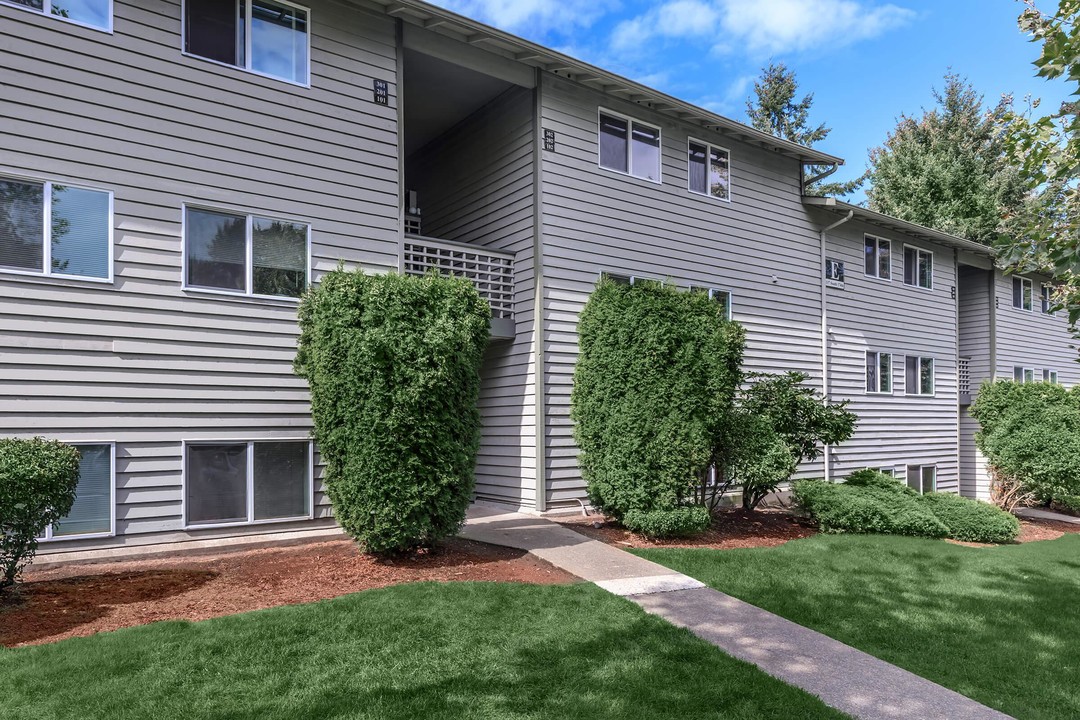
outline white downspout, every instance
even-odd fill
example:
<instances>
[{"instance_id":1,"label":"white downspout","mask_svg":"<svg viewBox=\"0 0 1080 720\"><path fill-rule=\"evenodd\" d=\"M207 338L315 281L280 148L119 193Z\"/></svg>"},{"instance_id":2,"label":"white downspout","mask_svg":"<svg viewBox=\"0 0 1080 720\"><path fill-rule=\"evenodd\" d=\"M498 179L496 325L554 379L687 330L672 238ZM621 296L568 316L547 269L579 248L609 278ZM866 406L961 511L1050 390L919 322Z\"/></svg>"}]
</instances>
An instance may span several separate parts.
<instances>
[{"instance_id":1,"label":"white downspout","mask_svg":"<svg viewBox=\"0 0 1080 720\"><path fill-rule=\"evenodd\" d=\"M822 229L819 234L820 263L819 261L820 284L821 343L822 371L822 387L823 403L827 405L830 399L829 376L827 289L825 274L826 256L826 237L828 232L852 219L855 210L849 210L846 216ZM823 452L824 478L827 483L831 480L830 446L826 445Z\"/></svg>"}]
</instances>

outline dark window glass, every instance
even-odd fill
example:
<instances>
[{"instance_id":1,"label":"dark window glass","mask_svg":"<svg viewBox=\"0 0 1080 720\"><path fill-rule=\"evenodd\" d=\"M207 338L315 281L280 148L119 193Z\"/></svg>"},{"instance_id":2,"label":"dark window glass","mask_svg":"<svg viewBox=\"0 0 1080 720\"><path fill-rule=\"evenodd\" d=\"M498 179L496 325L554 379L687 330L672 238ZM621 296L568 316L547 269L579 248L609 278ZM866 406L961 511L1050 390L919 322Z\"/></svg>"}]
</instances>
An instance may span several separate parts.
<instances>
[{"instance_id":1,"label":"dark window glass","mask_svg":"<svg viewBox=\"0 0 1080 720\"><path fill-rule=\"evenodd\" d=\"M293 223L262 218L253 218L252 226L253 278L253 294L298 297L306 290L307 276L307 226Z\"/></svg>"},{"instance_id":2,"label":"dark window glass","mask_svg":"<svg viewBox=\"0 0 1080 720\"><path fill-rule=\"evenodd\" d=\"M882 279L891 279L891 246L888 240L878 239L878 269L877 276Z\"/></svg>"},{"instance_id":3,"label":"dark window glass","mask_svg":"<svg viewBox=\"0 0 1080 720\"><path fill-rule=\"evenodd\" d=\"M689 189L694 192L705 194L707 191L707 175L708 175L706 158L707 150L705 146L694 143L689 143L688 161L689 183Z\"/></svg>"},{"instance_id":4,"label":"dark window glass","mask_svg":"<svg viewBox=\"0 0 1080 720\"><path fill-rule=\"evenodd\" d=\"M628 124L626 120L601 114L600 119L599 139L600 151L600 163L602 167L628 173Z\"/></svg>"},{"instance_id":5,"label":"dark window glass","mask_svg":"<svg viewBox=\"0 0 1080 720\"><path fill-rule=\"evenodd\" d=\"M213 445L191 445L187 447L186 488L186 515L188 524L199 524L233 522L243 522L247 520L247 443Z\"/></svg>"},{"instance_id":6,"label":"dark window glass","mask_svg":"<svg viewBox=\"0 0 1080 720\"><path fill-rule=\"evenodd\" d=\"M878 353L866 353L866 392L879 392L879 384L878 380L879 376Z\"/></svg>"},{"instance_id":7,"label":"dark window glass","mask_svg":"<svg viewBox=\"0 0 1080 720\"><path fill-rule=\"evenodd\" d=\"M187 258L187 282L189 286L246 292L246 217L189 208L186 214L185 238Z\"/></svg>"},{"instance_id":8,"label":"dark window glass","mask_svg":"<svg viewBox=\"0 0 1080 720\"><path fill-rule=\"evenodd\" d=\"M185 0L184 28L186 52L205 58L232 65L244 66L244 0L225 1L219 0Z\"/></svg>"},{"instance_id":9,"label":"dark window glass","mask_svg":"<svg viewBox=\"0 0 1080 720\"><path fill-rule=\"evenodd\" d=\"M255 520L308 516L309 509L308 476L309 472L308 451L309 444L305 442L255 442L253 449L254 458L253 471Z\"/></svg>"},{"instance_id":10,"label":"dark window glass","mask_svg":"<svg viewBox=\"0 0 1080 720\"><path fill-rule=\"evenodd\" d=\"M0 179L0 267L12 269L43 272L44 232L44 184Z\"/></svg>"},{"instance_id":11,"label":"dark window glass","mask_svg":"<svg viewBox=\"0 0 1080 720\"><path fill-rule=\"evenodd\" d=\"M917 281L918 251L914 248L909 247L905 248L904 259L904 283L910 285L916 285Z\"/></svg>"}]
</instances>

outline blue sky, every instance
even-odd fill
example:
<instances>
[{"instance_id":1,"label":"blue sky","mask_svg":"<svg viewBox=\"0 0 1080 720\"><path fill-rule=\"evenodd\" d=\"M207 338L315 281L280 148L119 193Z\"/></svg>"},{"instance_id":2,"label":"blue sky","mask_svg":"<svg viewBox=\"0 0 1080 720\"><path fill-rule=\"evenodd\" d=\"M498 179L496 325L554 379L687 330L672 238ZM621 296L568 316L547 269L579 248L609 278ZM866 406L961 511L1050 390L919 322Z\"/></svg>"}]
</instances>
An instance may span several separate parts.
<instances>
[{"instance_id":1,"label":"blue sky","mask_svg":"<svg viewBox=\"0 0 1080 720\"><path fill-rule=\"evenodd\" d=\"M1054 107L1064 99L1064 85L1034 78L1032 63L1038 48L1017 30L1016 20L1023 7L1019 0L671 0L656 2L630 0L434 0L437 4L605 68L740 121L746 121L745 101L762 66L771 60L784 62L797 73L801 92L814 92L811 120L832 126L833 133L816 147L847 159L836 179L856 178L865 168L868 149L880 145L901 114L917 114L933 105L932 89L942 87L944 74L950 69L968 78L991 104L1004 93L1012 93L1020 106L1025 95L1042 98L1045 108Z\"/></svg>"}]
</instances>

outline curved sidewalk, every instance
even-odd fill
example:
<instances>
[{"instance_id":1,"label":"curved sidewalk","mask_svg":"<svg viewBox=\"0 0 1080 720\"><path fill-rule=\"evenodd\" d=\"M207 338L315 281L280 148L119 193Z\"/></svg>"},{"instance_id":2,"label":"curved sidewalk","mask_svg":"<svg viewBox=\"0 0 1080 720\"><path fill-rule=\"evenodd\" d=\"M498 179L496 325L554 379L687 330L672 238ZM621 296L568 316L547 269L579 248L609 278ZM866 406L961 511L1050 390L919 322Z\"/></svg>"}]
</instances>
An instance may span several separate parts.
<instances>
[{"instance_id":1,"label":"curved sidewalk","mask_svg":"<svg viewBox=\"0 0 1080 720\"><path fill-rule=\"evenodd\" d=\"M862 720L932 719L937 720L1002 720L1010 717L925 679L795 623L707 587L703 583L662 566L587 537L549 520L477 503L471 506L462 536L474 540L526 550L560 568L638 604L642 609L687 629L731 655L754 664L767 673L818 696L829 705Z\"/></svg>"}]
</instances>

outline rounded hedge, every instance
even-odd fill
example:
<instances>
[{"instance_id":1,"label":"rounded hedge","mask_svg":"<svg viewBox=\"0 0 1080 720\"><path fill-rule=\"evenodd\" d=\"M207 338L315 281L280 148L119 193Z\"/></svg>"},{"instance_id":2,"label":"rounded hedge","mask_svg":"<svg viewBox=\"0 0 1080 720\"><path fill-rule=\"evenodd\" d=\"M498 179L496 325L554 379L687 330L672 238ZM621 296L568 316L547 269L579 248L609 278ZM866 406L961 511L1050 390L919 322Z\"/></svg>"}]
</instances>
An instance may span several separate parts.
<instances>
[{"instance_id":1,"label":"rounded hedge","mask_svg":"<svg viewBox=\"0 0 1080 720\"><path fill-rule=\"evenodd\" d=\"M692 505L673 509L648 511L630 510L624 514L622 522L627 529L650 538L678 537L697 534L709 528L712 519L708 510L702 505Z\"/></svg>"},{"instance_id":2,"label":"rounded hedge","mask_svg":"<svg viewBox=\"0 0 1080 720\"><path fill-rule=\"evenodd\" d=\"M734 404L735 393L740 381L744 334L741 327L726 320L722 306L703 293L681 291L652 282L624 285L605 279L600 282L582 311L578 328L580 351L575 371L571 411L579 453L579 462L592 505L622 522L628 512L676 511L693 496L701 479L713 460L715 441Z\"/></svg>"},{"instance_id":3,"label":"rounded hedge","mask_svg":"<svg viewBox=\"0 0 1080 720\"><path fill-rule=\"evenodd\" d=\"M958 540L983 543L1006 543L1014 541L1018 536L1021 528L1019 520L1014 516L993 505L948 493L938 493L925 494L921 499L922 504L949 528L949 537Z\"/></svg>"},{"instance_id":4,"label":"rounded hedge","mask_svg":"<svg viewBox=\"0 0 1080 720\"><path fill-rule=\"evenodd\" d=\"M949 528L927 508L921 506L917 498L895 490L878 487L828 483L822 480L800 480L793 484L793 500L817 521L821 531L828 533L875 533L939 538L948 537Z\"/></svg>"},{"instance_id":5,"label":"rounded hedge","mask_svg":"<svg viewBox=\"0 0 1080 720\"><path fill-rule=\"evenodd\" d=\"M856 487L873 487L881 489L913 496L919 495L916 491L894 477L873 469L863 469L851 473L844 481L845 485Z\"/></svg>"},{"instance_id":6,"label":"rounded hedge","mask_svg":"<svg viewBox=\"0 0 1080 720\"><path fill-rule=\"evenodd\" d=\"M79 476L80 455L77 449L57 441L40 438L29 439L0 438L0 590L15 583L23 567L31 561L38 547L38 538L44 534L46 528L64 517L69 513L74 502Z\"/></svg>"},{"instance_id":7,"label":"rounded hedge","mask_svg":"<svg viewBox=\"0 0 1080 720\"><path fill-rule=\"evenodd\" d=\"M489 335L490 309L469 281L438 276L373 275L339 270L326 275L304 297L299 310L301 333L294 369L309 382L315 438L326 465L325 483L338 523L370 552L386 552L427 545L459 531L472 496L481 425L477 404L482 360Z\"/></svg>"}]
</instances>

